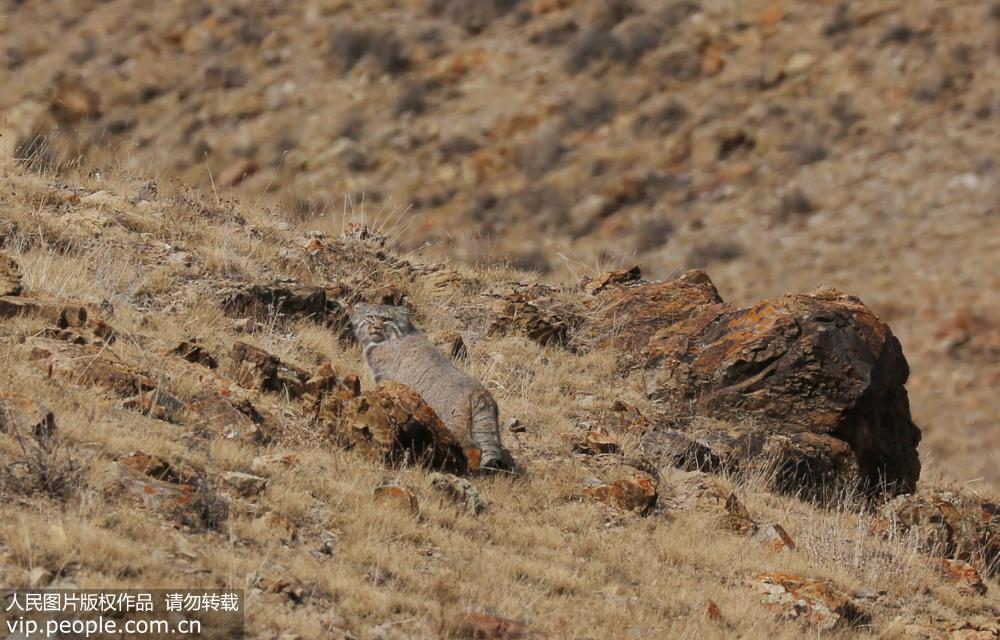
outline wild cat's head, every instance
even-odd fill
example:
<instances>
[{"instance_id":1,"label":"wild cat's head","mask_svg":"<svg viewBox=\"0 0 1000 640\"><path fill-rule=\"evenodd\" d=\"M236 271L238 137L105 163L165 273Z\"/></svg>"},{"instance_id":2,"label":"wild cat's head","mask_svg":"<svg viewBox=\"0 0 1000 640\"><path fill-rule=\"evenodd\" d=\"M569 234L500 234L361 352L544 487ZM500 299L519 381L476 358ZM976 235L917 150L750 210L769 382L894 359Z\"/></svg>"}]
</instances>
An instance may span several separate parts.
<instances>
[{"instance_id":1,"label":"wild cat's head","mask_svg":"<svg viewBox=\"0 0 1000 640\"><path fill-rule=\"evenodd\" d=\"M415 330L410 320L410 312L408 308L402 306L384 305L372 305L358 302L353 308L351 322L357 340L364 345L377 344L390 340L395 340Z\"/></svg>"}]
</instances>

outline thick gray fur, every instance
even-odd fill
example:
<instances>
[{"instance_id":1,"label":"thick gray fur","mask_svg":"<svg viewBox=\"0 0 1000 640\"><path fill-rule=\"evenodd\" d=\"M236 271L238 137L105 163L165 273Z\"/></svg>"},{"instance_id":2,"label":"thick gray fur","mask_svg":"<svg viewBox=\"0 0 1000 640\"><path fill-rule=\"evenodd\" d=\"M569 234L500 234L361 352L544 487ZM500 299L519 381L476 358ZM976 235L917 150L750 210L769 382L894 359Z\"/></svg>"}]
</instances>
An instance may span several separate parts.
<instances>
[{"instance_id":1,"label":"thick gray fur","mask_svg":"<svg viewBox=\"0 0 1000 640\"><path fill-rule=\"evenodd\" d=\"M478 381L459 369L421 333L411 323L409 311L406 307L358 303L354 307L351 320L355 335L363 350L364 358L376 382L391 380L407 385L421 395L454 435L460 439L464 448L470 444L481 450L480 468L493 470L507 468L500 439L497 404L489 391Z\"/></svg>"}]
</instances>

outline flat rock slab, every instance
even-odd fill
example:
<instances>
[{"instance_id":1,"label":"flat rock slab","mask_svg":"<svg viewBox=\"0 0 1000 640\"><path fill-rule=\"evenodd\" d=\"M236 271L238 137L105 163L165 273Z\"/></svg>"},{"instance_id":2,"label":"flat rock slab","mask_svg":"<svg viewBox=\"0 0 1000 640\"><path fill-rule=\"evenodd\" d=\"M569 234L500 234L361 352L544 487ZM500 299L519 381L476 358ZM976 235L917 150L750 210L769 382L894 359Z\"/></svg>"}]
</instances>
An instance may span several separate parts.
<instances>
[{"instance_id":1,"label":"flat rock slab","mask_svg":"<svg viewBox=\"0 0 1000 640\"><path fill-rule=\"evenodd\" d=\"M255 284L244 288L234 289L224 293L221 303L224 312L228 317L245 318L252 318L260 322L271 322L285 320L306 319L331 326L342 327L347 325L348 317L346 310L334 297L335 292L323 288L291 284Z\"/></svg>"},{"instance_id":2,"label":"flat rock slab","mask_svg":"<svg viewBox=\"0 0 1000 640\"><path fill-rule=\"evenodd\" d=\"M42 338L29 338L25 344L29 351L29 356L43 371L76 385L98 387L122 396L136 396L151 391L157 387L149 372L119 359L109 350L89 345L80 345Z\"/></svg>"},{"instance_id":3,"label":"flat rock slab","mask_svg":"<svg viewBox=\"0 0 1000 640\"><path fill-rule=\"evenodd\" d=\"M80 327L86 325L88 313L85 307L67 303L44 301L14 296L1 296L0 301L0 320L24 316L38 317L51 323L59 328Z\"/></svg>"}]
</instances>

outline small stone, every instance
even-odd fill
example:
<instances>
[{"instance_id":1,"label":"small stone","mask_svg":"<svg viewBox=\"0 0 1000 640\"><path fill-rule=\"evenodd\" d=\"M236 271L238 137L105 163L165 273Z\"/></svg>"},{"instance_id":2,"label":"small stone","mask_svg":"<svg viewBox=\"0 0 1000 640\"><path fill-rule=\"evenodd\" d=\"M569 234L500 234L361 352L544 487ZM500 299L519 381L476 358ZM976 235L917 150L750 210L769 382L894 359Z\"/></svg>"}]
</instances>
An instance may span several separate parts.
<instances>
[{"instance_id":1,"label":"small stone","mask_svg":"<svg viewBox=\"0 0 1000 640\"><path fill-rule=\"evenodd\" d=\"M523 433L527 431L526 427L515 417L511 417L506 420L504 424L504 428L509 432L514 433Z\"/></svg>"},{"instance_id":2,"label":"small stone","mask_svg":"<svg viewBox=\"0 0 1000 640\"><path fill-rule=\"evenodd\" d=\"M293 453L285 453L283 454L273 454L263 455L255 457L251 463L251 468L254 473L263 476L273 476L294 466L299 462Z\"/></svg>"},{"instance_id":3,"label":"small stone","mask_svg":"<svg viewBox=\"0 0 1000 640\"><path fill-rule=\"evenodd\" d=\"M384 485L377 487L374 491L374 495L377 502L387 503L391 504L415 514L419 509L418 499L412 492L405 488L395 485Z\"/></svg>"},{"instance_id":4,"label":"small stone","mask_svg":"<svg viewBox=\"0 0 1000 640\"><path fill-rule=\"evenodd\" d=\"M527 636L527 628L523 623L486 613L473 611L465 613L457 620L458 636L486 640L518 640Z\"/></svg>"},{"instance_id":5,"label":"small stone","mask_svg":"<svg viewBox=\"0 0 1000 640\"><path fill-rule=\"evenodd\" d=\"M794 542L781 525L773 523L765 526L759 527L753 535L753 540L777 552L784 551L793 551L797 548Z\"/></svg>"},{"instance_id":6,"label":"small stone","mask_svg":"<svg viewBox=\"0 0 1000 640\"><path fill-rule=\"evenodd\" d=\"M960 591L973 595L985 595L988 589L975 567L963 560L951 559L941 559L936 563L940 572L958 587Z\"/></svg>"},{"instance_id":7,"label":"small stone","mask_svg":"<svg viewBox=\"0 0 1000 640\"><path fill-rule=\"evenodd\" d=\"M250 497L260 494L267 486L268 480L265 478L241 472L231 471L223 474L221 478L222 484L230 488L243 497Z\"/></svg>"},{"instance_id":8,"label":"small stone","mask_svg":"<svg viewBox=\"0 0 1000 640\"><path fill-rule=\"evenodd\" d=\"M794 76L807 70L814 65L817 60L815 55L805 52L797 52L789 58L784 67L784 71L787 76Z\"/></svg>"},{"instance_id":9,"label":"small stone","mask_svg":"<svg viewBox=\"0 0 1000 640\"><path fill-rule=\"evenodd\" d=\"M475 514L482 513L486 508L476 489L469 480L450 474L435 473L431 477L431 486L445 495L450 501L466 511Z\"/></svg>"},{"instance_id":10,"label":"small stone","mask_svg":"<svg viewBox=\"0 0 1000 640\"><path fill-rule=\"evenodd\" d=\"M610 454L618 453L620 450L620 445L614 437L607 433L596 431L588 431L573 443L573 449L575 452L589 455Z\"/></svg>"}]
</instances>

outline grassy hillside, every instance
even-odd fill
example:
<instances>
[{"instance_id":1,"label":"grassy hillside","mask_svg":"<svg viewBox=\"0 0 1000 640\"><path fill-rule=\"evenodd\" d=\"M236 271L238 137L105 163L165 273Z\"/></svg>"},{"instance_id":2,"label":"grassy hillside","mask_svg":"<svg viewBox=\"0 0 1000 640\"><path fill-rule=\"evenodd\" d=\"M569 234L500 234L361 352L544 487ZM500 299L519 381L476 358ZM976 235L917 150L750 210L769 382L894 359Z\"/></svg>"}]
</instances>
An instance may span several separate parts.
<instances>
[{"instance_id":1,"label":"grassy hillside","mask_svg":"<svg viewBox=\"0 0 1000 640\"><path fill-rule=\"evenodd\" d=\"M0 170L0 241L23 275L22 300L34 301L39 310L0 320L0 387L44 403L55 414L54 438L0 433L4 466L0 512L0 582L6 585L227 587L247 589L249 638L308 638L541 637L801 637L807 619L835 636L996 638L1000 587L987 564L979 564L988 592L949 577L911 534L888 527L880 512L849 497L827 510L770 490L767 475L717 476L660 468L657 504L644 517L598 500L587 488L639 453L635 435L607 421L621 454L591 455L577 447L586 421L608 420L626 406L653 416L637 375L614 380L614 353L603 348L577 353L511 332L468 338L466 368L496 393L504 420L515 416L523 426L503 433L522 470L516 477L472 478L486 510L465 509L435 487L435 475L419 467L392 468L340 446L314 424L309 401L239 386L230 373L233 344L246 341L312 373L329 363L339 378L363 374L358 348L318 321L275 314L260 323L225 316L226 292L256 283L314 284L353 300L403 296L414 308L416 324L441 341L460 328L462 311L481 305L481 294L534 276L506 269L437 264L382 248L377 238L362 238L337 222L318 232L314 221L297 224L263 208L200 196L194 191L124 173L39 175L6 160ZM797 622L781 602L781 574L823 581L817 590L835 604L808 603ZM236 407L251 403L261 420L206 420L195 408L215 396ZM186 483L198 487L193 505L173 507L167 489ZM470 612L496 615L516 621L490 637ZM795 545L753 538L770 523L780 523ZM418 503L375 496L384 484L410 491ZM215 370L202 355L185 359L195 343L219 362ZM78 323L65 305L85 307L88 321ZM573 286L552 293L568 302L580 295ZM254 474L249 489L229 471ZM920 487L928 495L945 489L933 480ZM87 367L74 370L74 353L86 354ZM62 305L54 317L45 301Z\"/></svg>"},{"instance_id":2,"label":"grassy hillside","mask_svg":"<svg viewBox=\"0 0 1000 640\"><path fill-rule=\"evenodd\" d=\"M924 431L924 469L963 481L1000 482L996 353L998 349L998 196L997 7L986 2L867 2L572 0L363 2L169 2L55 0L43 3L0 4L0 31L5 41L0 78L4 154L107 170L119 167L196 187L203 194L235 194L313 227L343 210L346 198L398 221L393 239L400 248L481 265L505 263L538 271L553 281L575 280L585 269L639 262L648 275L663 278L688 267L708 267L724 298L741 305L826 284L860 296L895 328L911 361L914 416Z\"/></svg>"}]
</instances>

